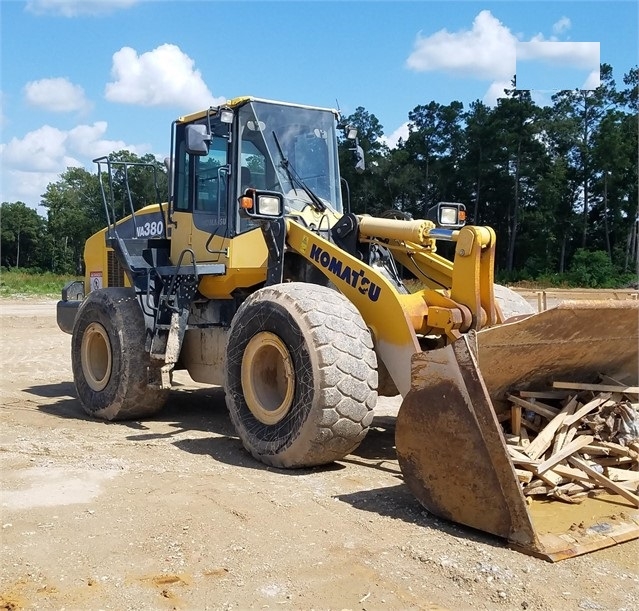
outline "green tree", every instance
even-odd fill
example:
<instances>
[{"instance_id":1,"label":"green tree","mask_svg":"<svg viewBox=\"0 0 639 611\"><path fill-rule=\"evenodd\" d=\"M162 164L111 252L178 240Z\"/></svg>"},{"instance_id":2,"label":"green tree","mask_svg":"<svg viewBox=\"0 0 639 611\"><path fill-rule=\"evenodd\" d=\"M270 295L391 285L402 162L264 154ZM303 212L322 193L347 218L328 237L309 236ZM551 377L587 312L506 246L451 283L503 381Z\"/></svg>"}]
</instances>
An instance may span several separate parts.
<instances>
[{"instance_id":1,"label":"green tree","mask_svg":"<svg viewBox=\"0 0 639 611\"><path fill-rule=\"evenodd\" d=\"M472 222L478 223L480 206L483 201L483 188L490 166L490 153L494 144L494 132L492 126L492 110L481 101L477 100L470 104L469 110L464 114L465 128L464 132L465 142L465 152L460 164L460 170L466 177L468 196L472 202L470 218Z\"/></svg>"},{"instance_id":2,"label":"green tree","mask_svg":"<svg viewBox=\"0 0 639 611\"><path fill-rule=\"evenodd\" d=\"M138 210L148 205L166 201L168 192L168 180L165 166L151 154L139 156L127 150L120 150L109 155L112 169L112 181L113 205L118 218L130 214L132 210Z\"/></svg>"},{"instance_id":3,"label":"green tree","mask_svg":"<svg viewBox=\"0 0 639 611\"><path fill-rule=\"evenodd\" d=\"M19 201L13 203L3 202L0 207L0 220L2 249L1 256L1 265L8 267L33 267L41 265L43 261L42 252L46 229L46 220L38 214L36 210L28 207L24 202Z\"/></svg>"},{"instance_id":4,"label":"green tree","mask_svg":"<svg viewBox=\"0 0 639 611\"><path fill-rule=\"evenodd\" d=\"M380 166L384 164L388 149L381 139L383 135L383 127L377 118L362 107L358 107L354 113L344 118L343 124L356 127L358 131L358 141L364 152L366 164L366 171L362 173L356 172L353 150L353 142L340 136L339 149L340 167L342 178L347 182L352 212L377 214L390 206L388 194L384 188L384 169Z\"/></svg>"},{"instance_id":5,"label":"green tree","mask_svg":"<svg viewBox=\"0 0 639 611\"><path fill-rule=\"evenodd\" d=\"M88 237L106 225L106 219L98 176L82 168L72 167L63 172L57 182L48 185L41 201L43 206L48 209L48 219L47 226L49 239L50 257L53 271L64 273L82 274L84 243Z\"/></svg>"},{"instance_id":6,"label":"green tree","mask_svg":"<svg viewBox=\"0 0 639 611\"><path fill-rule=\"evenodd\" d=\"M537 183L545 161L545 150L538 137L541 127L540 119L541 115L539 107L533 102L529 90L507 90L507 97L499 99L493 117L493 124L498 136L498 144L502 152L501 157L506 160L506 165L503 169L511 178L511 200L507 207L508 229L507 227L508 242L506 258L506 270L512 272L515 266L515 254L525 209L535 205L535 194Z\"/></svg>"},{"instance_id":7,"label":"green tree","mask_svg":"<svg viewBox=\"0 0 639 611\"><path fill-rule=\"evenodd\" d=\"M560 91L552 97L553 107L559 121L563 123L566 138L570 145L567 152L579 186L577 193L578 200L573 203L582 209L581 236L581 248L585 248L588 241L593 169L592 148L592 138L607 110L620 101L613 77L612 67L607 64L601 64L600 71L601 85L595 90Z\"/></svg>"}]
</instances>

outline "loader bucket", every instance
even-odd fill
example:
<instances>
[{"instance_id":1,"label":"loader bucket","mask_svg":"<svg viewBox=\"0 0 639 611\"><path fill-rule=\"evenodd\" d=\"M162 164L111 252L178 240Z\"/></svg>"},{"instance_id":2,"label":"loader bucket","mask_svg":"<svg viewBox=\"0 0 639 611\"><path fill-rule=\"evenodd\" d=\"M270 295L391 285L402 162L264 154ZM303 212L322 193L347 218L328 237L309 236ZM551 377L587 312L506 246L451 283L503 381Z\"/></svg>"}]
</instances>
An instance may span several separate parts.
<instances>
[{"instance_id":1,"label":"loader bucket","mask_svg":"<svg viewBox=\"0 0 639 611\"><path fill-rule=\"evenodd\" d=\"M571 505L552 500L527 504L507 449L498 414L506 409L506 394L517 389L546 389L555 381L597 382L598 374L617 376L629 384L637 384L639 325L639 303L634 301L612 302L567 302L551 310L465 336L442 349L415 354L412 363L411 389L401 405L396 424L396 443L398 459L405 481L418 500L434 515L505 538L516 549L554 562L639 537L639 513L630 501L618 495L604 495Z\"/></svg>"}]
</instances>

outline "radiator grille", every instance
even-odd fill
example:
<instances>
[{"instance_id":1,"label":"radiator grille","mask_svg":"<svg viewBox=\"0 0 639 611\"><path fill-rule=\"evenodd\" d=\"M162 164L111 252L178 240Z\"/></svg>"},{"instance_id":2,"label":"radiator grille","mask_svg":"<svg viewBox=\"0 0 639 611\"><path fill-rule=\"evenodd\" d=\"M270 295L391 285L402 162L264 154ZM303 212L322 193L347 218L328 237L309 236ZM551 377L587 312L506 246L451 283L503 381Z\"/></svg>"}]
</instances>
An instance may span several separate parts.
<instances>
[{"instance_id":1,"label":"radiator grille","mask_svg":"<svg viewBox=\"0 0 639 611\"><path fill-rule=\"evenodd\" d=\"M114 250L108 250L107 253L108 275L108 287L125 287L125 273L116 256Z\"/></svg>"}]
</instances>

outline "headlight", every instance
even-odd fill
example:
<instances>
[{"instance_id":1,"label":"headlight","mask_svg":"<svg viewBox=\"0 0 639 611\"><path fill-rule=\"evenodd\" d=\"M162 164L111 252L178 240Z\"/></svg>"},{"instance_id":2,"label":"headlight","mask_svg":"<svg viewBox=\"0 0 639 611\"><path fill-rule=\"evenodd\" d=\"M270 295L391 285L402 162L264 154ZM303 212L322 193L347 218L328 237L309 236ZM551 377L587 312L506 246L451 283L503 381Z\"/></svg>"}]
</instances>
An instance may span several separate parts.
<instances>
[{"instance_id":1,"label":"headlight","mask_svg":"<svg viewBox=\"0 0 639 611\"><path fill-rule=\"evenodd\" d=\"M440 207L440 215L439 224L444 226L455 225L458 223L458 212L457 208L449 207Z\"/></svg>"},{"instance_id":2,"label":"headlight","mask_svg":"<svg viewBox=\"0 0 639 611\"><path fill-rule=\"evenodd\" d=\"M257 203L257 214L267 216L271 216L276 217L281 215L281 198L264 195L259 195Z\"/></svg>"},{"instance_id":3,"label":"headlight","mask_svg":"<svg viewBox=\"0 0 639 611\"><path fill-rule=\"evenodd\" d=\"M460 228L465 224L466 218L466 210L464 204L453 202L440 202L429 209L426 218L435 223L437 227L456 229Z\"/></svg>"}]
</instances>

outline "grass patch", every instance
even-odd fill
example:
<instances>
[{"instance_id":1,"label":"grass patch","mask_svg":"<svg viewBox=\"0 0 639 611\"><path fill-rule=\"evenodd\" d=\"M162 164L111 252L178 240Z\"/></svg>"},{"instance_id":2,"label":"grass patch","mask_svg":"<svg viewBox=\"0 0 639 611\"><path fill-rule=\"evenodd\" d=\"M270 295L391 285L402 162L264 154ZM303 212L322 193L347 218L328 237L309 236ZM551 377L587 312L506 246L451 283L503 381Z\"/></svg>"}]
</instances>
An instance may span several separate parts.
<instances>
[{"instance_id":1,"label":"grass patch","mask_svg":"<svg viewBox=\"0 0 639 611\"><path fill-rule=\"evenodd\" d=\"M73 276L56 274L49 272L39 272L31 270L12 269L8 270L3 267L0 271L0 297L35 296L44 297L59 298L62 289L66 283L79 278Z\"/></svg>"}]
</instances>

